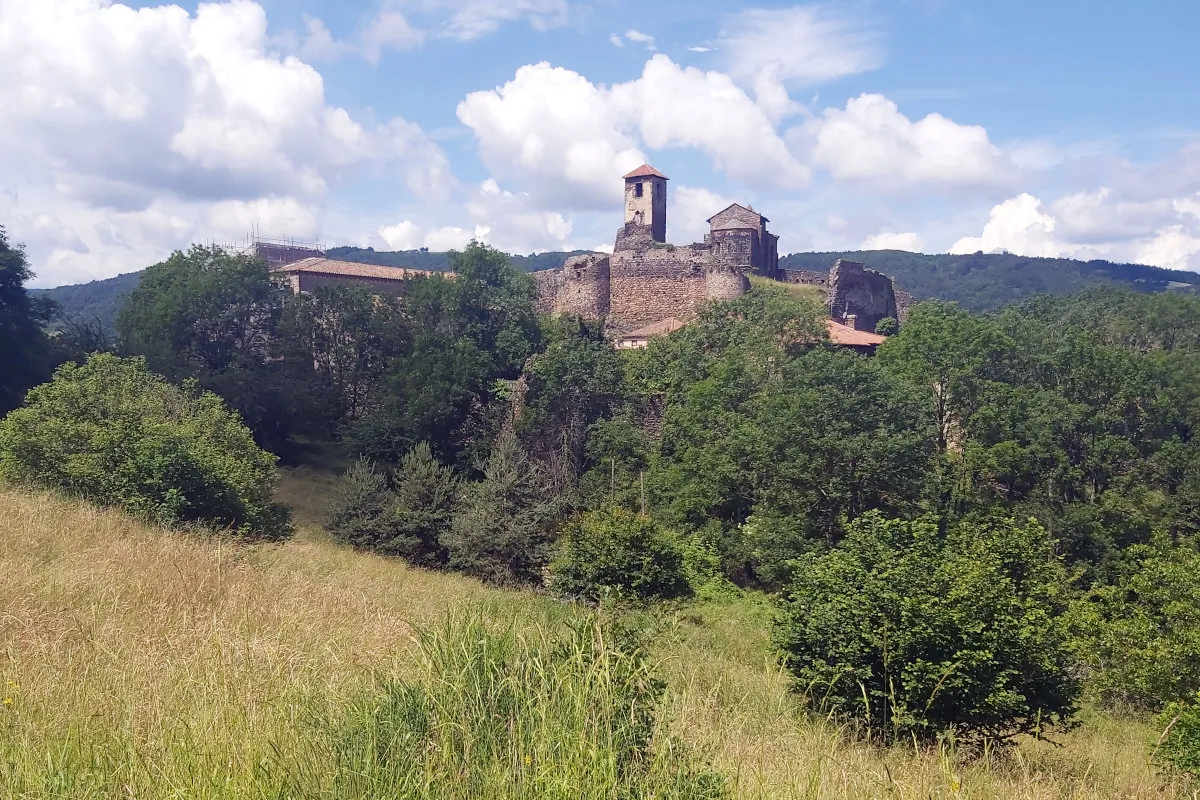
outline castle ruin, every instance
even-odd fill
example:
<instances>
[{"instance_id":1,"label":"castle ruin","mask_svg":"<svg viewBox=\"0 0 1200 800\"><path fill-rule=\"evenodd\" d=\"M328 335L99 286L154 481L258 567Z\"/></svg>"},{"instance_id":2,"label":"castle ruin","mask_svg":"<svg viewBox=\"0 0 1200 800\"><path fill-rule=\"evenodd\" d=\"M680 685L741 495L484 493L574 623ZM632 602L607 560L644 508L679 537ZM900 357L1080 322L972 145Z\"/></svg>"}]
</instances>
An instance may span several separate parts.
<instances>
[{"instance_id":1,"label":"castle ruin","mask_svg":"<svg viewBox=\"0 0 1200 800\"><path fill-rule=\"evenodd\" d=\"M774 280L821 284L828 296L830 317L855 329L872 332L881 318L898 316L891 279L856 262L839 260L828 275L780 270L777 235L767 230L768 219L750 207L734 203L708 219L709 231L701 242L680 246L667 243L667 177L646 163L623 177L625 223L617 232L612 254L594 253L568 258L561 268L532 273L539 285L539 311L605 320L608 331L617 337L669 320L689 320L707 301L735 299L750 289L749 276L756 275Z\"/></svg>"},{"instance_id":2,"label":"castle ruin","mask_svg":"<svg viewBox=\"0 0 1200 800\"><path fill-rule=\"evenodd\" d=\"M734 299L749 290L748 275L778 276L778 237L767 230L767 217L735 203L709 219L710 231L701 242L679 247L666 242L667 177L647 164L625 175L625 223L617 233L612 255L594 253L569 258L562 268L533 273L539 284L543 311L605 319L611 331L622 332L666 319L691 317L708 301Z\"/></svg>"}]
</instances>

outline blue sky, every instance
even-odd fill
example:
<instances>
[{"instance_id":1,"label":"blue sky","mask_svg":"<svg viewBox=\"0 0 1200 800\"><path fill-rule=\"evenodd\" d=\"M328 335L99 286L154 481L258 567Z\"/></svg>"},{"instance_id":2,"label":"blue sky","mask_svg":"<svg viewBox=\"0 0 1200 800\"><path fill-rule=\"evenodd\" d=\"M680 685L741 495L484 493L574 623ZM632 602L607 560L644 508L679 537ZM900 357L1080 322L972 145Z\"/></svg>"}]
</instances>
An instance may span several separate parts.
<instances>
[{"instance_id":1,"label":"blue sky","mask_svg":"<svg viewBox=\"0 0 1200 800\"><path fill-rule=\"evenodd\" d=\"M455 247L475 237L514 252L607 247L620 221L619 175L646 159L672 177L668 238L685 243L703 234L703 219L735 199L768 214L784 251L893 247L930 252L995 251L1133 261L1200 270L1200 56L1192 41L1200 20L1200 4L1185 2L890 0L807 4L694 0L233 0L206 4L88 0L0 0L0 72L19 77L0 86L0 225L26 246L40 286L76 282L141 268L192 242L234 242L250 233L389 249Z\"/></svg>"}]
</instances>

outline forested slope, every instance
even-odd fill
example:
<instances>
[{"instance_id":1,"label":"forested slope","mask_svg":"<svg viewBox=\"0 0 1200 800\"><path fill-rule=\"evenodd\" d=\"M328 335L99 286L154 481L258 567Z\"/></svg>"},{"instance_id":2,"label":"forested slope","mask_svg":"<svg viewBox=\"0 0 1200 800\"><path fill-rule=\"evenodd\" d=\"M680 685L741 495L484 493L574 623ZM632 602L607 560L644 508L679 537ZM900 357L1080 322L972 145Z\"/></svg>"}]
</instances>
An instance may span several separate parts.
<instances>
[{"instance_id":1,"label":"forested slope","mask_svg":"<svg viewBox=\"0 0 1200 800\"><path fill-rule=\"evenodd\" d=\"M1033 258L1008 254L922 254L893 250L797 253L780 258L782 268L827 271L838 257L855 260L892 277L898 287L920 299L951 299L971 311L992 311L1027 297L1042 294L1064 295L1099 284L1114 284L1140 291L1154 292L1172 289L1195 291L1200 287L1200 274L1135 264L1120 264L1102 260L1084 261L1053 258Z\"/></svg>"}]
</instances>

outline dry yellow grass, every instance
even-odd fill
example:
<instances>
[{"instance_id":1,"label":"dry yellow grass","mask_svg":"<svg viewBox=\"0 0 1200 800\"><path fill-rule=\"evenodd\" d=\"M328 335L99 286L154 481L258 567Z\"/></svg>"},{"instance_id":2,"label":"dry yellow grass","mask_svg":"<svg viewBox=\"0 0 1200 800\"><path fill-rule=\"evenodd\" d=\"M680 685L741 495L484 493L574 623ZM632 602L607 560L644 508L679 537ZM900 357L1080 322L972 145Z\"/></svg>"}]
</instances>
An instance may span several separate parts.
<instances>
[{"instance_id":1,"label":"dry yellow grass","mask_svg":"<svg viewBox=\"0 0 1200 800\"><path fill-rule=\"evenodd\" d=\"M316 720L332 717L383 678L408 675L414 646L413 625L427 625L467 607L482 605L494 618L532 627L564 615L567 609L535 594L492 590L462 577L416 570L393 561L356 553L331 542L316 526L329 478L301 469L285 474L280 495L297 507L300 533L286 544L248 547L164 531L49 495L0 488L0 685L13 702L0 709L0 797L268 797L279 791L271 767L283 755L305 754ZM961 765L945 753L877 749L846 740L834 726L807 718L768 659L765 607L742 602L697 604L679 611L656 638L662 673L670 682L668 706L671 727L733 779L738 797L857 798L1174 798L1190 796L1155 775L1145 753L1154 731L1143 724L1091 715L1080 730L1064 736L1061 749L1027 742L1013 755Z\"/></svg>"},{"instance_id":2,"label":"dry yellow grass","mask_svg":"<svg viewBox=\"0 0 1200 800\"><path fill-rule=\"evenodd\" d=\"M827 293L819 286L804 284L798 284L772 280L761 276L753 275L749 277L753 287L782 289L793 298L799 300L808 300L824 304Z\"/></svg>"}]
</instances>

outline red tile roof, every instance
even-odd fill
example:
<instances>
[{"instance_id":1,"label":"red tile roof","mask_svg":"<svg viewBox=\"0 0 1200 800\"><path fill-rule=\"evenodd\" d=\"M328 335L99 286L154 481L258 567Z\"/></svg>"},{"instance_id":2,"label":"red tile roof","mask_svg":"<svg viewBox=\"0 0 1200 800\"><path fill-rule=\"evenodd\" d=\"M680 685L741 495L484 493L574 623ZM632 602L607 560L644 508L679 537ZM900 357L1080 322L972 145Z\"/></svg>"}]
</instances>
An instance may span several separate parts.
<instances>
[{"instance_id":1,"label":"red tile roof","mask_svg":"<svg viewBox=\"0 0 1200 800\"><path fill-rule=\"evenodd\" d=\"M825 322L831 343L844 346L876 346L885 342L888 337L865 331L860 331L828 318Z\"/></svg>"},{"instance_id":2,"label":"red tile roof","mask_svg":"<svg viewBox=\"0 0 1200 800\"><path fill-rule=\"evenodd\" d=\"M452 278L453 273L366 264L336 260L319 257L311 257L275 268L276 273L309 273L378 280L405 280L417 277L426 277L439 274Z\"/></svg>"},{"instance_id":3,"label":"red tile roof","mask_svg":"<svg viewBox=\"0 0 1200 800\"><path fill-rule=\"evenodd\" d=\"M667 177L647 163L623 176L623 179L626 180L643 177L657 177L665 180L669 180Z\"/></svg>"}]
</instances>

